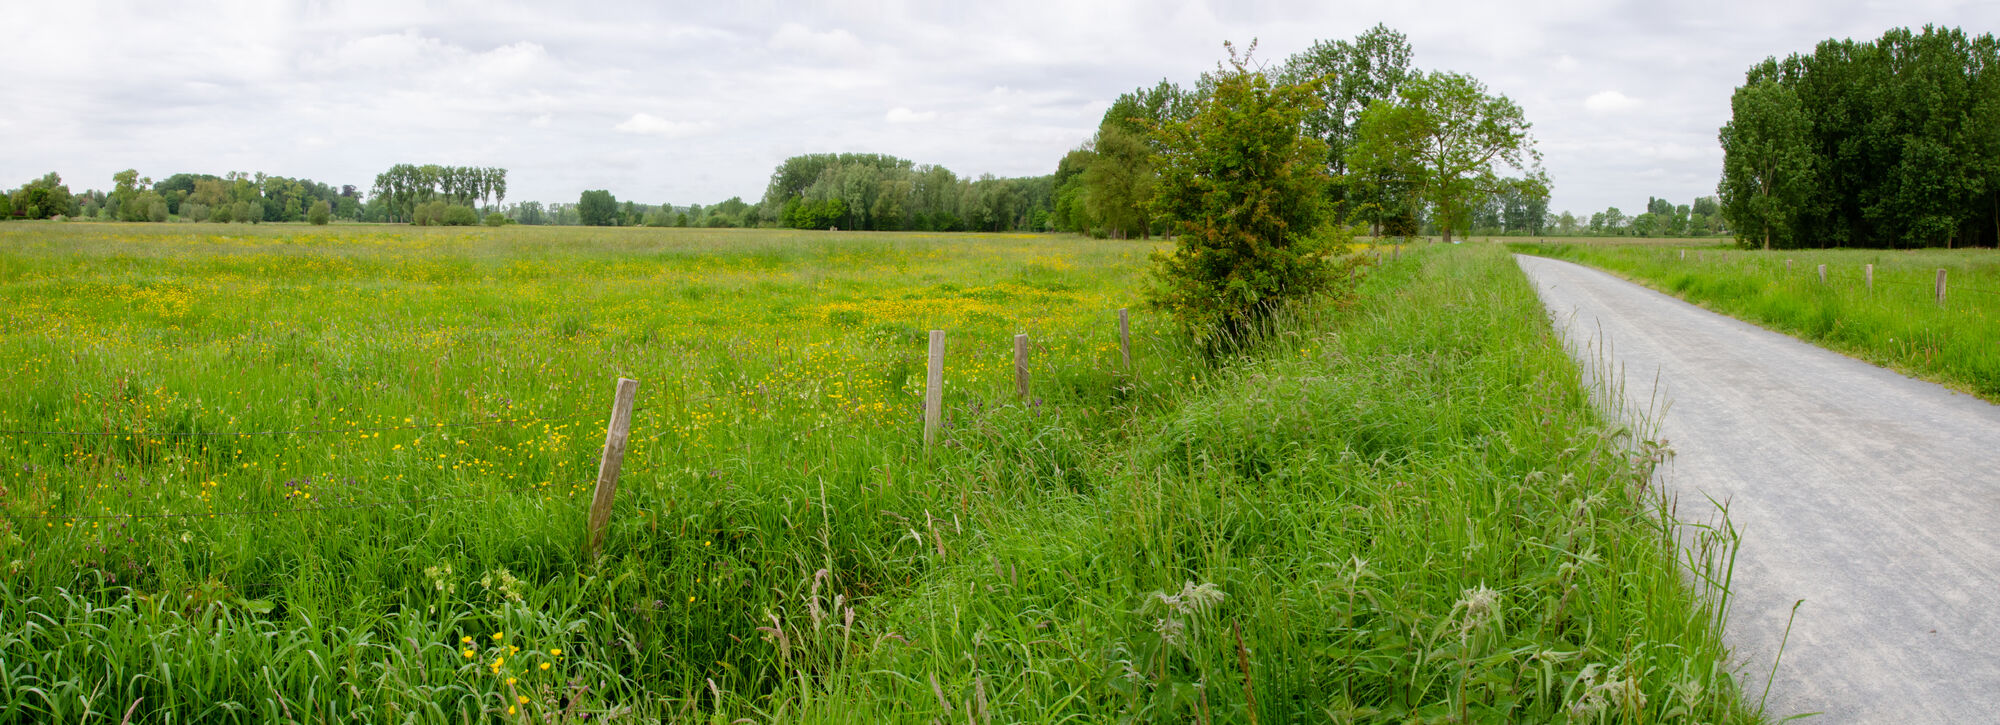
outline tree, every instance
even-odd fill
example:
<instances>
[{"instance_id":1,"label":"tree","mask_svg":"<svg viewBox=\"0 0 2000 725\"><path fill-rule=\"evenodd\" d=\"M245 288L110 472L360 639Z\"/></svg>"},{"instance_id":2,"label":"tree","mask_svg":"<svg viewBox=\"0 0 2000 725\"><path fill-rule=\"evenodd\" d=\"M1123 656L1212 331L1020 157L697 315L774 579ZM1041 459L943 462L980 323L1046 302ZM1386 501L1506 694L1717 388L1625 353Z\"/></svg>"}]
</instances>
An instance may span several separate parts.
<instances>
[{"instance_id":1,"label":"tree","mask_svg":"<svg viewBox=\"0 0 2000 725\"><path fill-rule=\"evenodd\" d=\"M1307 116L1306 128L1328 146L1326 164L1333 181L1328 185L1329 197L1341 215L1361 213L1378 223L1383 211L1398 206L1390 196L1403 189L1378 182L1366 188L1366 197L1354 199L1354 184L1370 180L1348 174L1347 153L1353 144L1359 117L1374 101L1394 98L1402 83L1410 77L1413 51L1405 35L1379 24L1350 41L1320 42L1286 60L1279 80L1293 84L1325 78L1318 95L1321 104Z\"/></svg>"},{"instance_id":2,"label":"tree","mask_svg":"<svg viewBox=\"0 0 2000 725\"><path fill-rule=\"evenodd\" d=\"M1163 151L1154 205L1177 232L1176 248L1169 254L1155 254L1153 304L1171 314L1181 325L1208 343L1242 340L1241 335L1285 301L1307 298L1329 287L1337 277L1327 255L1334 244L1321 225L1325 218L1325 143L1302 131L1304 118L1317 105L1318 82L1279 85L1250 65L1253 48L1241 55L1229 44L1229 61L1213 75L1212 89L1186 120L1164 124L1155 135Z\"/></svg>"},{"instance_id":3,"label":"tree","mask_svg":"<svg viewBox=\"0 0 2000 725\"><path fill-rule=\"evenodd\" d=\"M1413 74L1398 89L1396 101L1377 100L1361 116L1347 161L1357 171L1407 180L1418 197L1427 203L1446 243L1451 240L1452 230L1469 224L1472 204L1477 195L1494 193L1513 183L1529 193L1547 194L1547 180L1522 110L1505 95L1489 95L1485 86L1470 76L1452 73ZM1501 164L1527 173L1519 182L1504 182L1495 168Z\"/></svg>"},{"instance_id":4,"label":"tree","mask_svg":"<svg viewBox=\"0 0 2000 725\"><path fill-rule=\"evenodd\" d=\"M307 214L307 219L311 224L323 226L330 223L332 215L332 205L325 200L320 200L313 203Z\"/></svg>"},{"instance_id":5,"label":"tree","mask_svg":"<svg viewBox=\"0 0 2000 725\"><path fill-rule=\"evenodd\" d=\"M1742 241L1749 241L1753 234L1765 250L1772 249L1774 237L1779 247L1793 247L1794 222L1814 184L1814 158L1808 144L1809 124L1794 90L1770 80L1739 87L1731 98L1732 118L1718 133L1724 153L1724 175L1718 187L1723 213Z\"/></svg>"},{"instance_id":6,"label":"tree","mask_svg":"<svg viewBox=\"0 0 2000 725\"><path fill-rule=\"evenodd\" d=\"M1897 27L1875 41L1828 40L1809 53L1768 59L1750 68L1732 103L1732 120L1722 131L1725 159L1721 183L1722 217L1742 245L1896 247L1951 246L1971 240L2000 243L2000 122L2000 43L1991 34L1969 37L1961 30L1926 27L1920 33Z\"/></svg>"},{"instance_id":7,"label":"tree","mask_svg":"<svg viewBox=\"0 0 2000 725\"><path fill-rule=\"evenodd\" d=\"M583 191L580 197L577 208L581 224L592 226L611 226L617 223L619 210L617 202L608 190Z\"/></svg>"},{"instance_id":8,"label":"tree","mask_svg":"<svg viewBox=\"0 0 2000 725\"><path fill-rule=\"evenodd\" d=\"M68 187L54 171L26 184L11 194L11 212L0 211L0 216L10 215L30 219L43 219L70 213L74 202L74 197Z\"/></svg>"}]
</instances>

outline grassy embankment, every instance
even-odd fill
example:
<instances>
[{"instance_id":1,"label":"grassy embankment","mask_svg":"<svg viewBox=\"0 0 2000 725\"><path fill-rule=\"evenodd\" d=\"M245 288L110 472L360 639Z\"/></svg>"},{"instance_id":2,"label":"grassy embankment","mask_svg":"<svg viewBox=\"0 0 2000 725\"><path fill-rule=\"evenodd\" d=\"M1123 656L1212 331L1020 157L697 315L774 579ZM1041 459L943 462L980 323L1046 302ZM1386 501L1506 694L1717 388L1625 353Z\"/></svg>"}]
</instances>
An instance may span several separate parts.
<instances>
[{"instance_id":1,"label":"grassy embankment","mask_svg":"<svg viewBox=\"0 0 2000 725\"><path fill-rule=\"evenodd\" d=\"M1704 306L1874 363L2000 402L2000 257L1991 249L1943 250L1797 250L1751 251L1722 247L1689 247L1684 259L1681 250L1648 245L1511 244L1516 251L1589 264ZM1933 294L1937 269L1947 269L1946 304L1938 305ZM1874 264L1874 289L1866 284L1866 268ZM1827 266L1827 282L1820 283L1818 266Z\"/></svg>"},{"instance_id":2,"label":"grassy embankment","mask_svg":"<svg viewBox=\"0 0 2000 725\"><path fill-rule=\"evenodd\" d=\"M1255 356L1215 366L1187 356L1137 314L1135 370L1119 366L1109 312L1132 301L1145 247L1070 238L609 230L261 229L213 236L205 227L0 226L0 362L16 382L0 392L0 429L114 433L118 436L0 435L7 466L0 496L0 721L232 721L567 720L584 713L684 719L860 721L1249 720L1351 718L1746 720L1720 654L1712 600L1691 593L1641 488L1650 460L1591 408L1524 280L1494 248L1417 251L1368 275L1351 305L1298 317ZM643 380L632 448L604 560L579 561L585 501L613 376ZM924 328L951 329L946 441L926 455L917 424ZM1036 402L1011 400L1011 334L1037 336ZM388 430L254 436L186 434L357 428ZM30 518L168 513L169 518Z\"/></svg>"}]
</instances>

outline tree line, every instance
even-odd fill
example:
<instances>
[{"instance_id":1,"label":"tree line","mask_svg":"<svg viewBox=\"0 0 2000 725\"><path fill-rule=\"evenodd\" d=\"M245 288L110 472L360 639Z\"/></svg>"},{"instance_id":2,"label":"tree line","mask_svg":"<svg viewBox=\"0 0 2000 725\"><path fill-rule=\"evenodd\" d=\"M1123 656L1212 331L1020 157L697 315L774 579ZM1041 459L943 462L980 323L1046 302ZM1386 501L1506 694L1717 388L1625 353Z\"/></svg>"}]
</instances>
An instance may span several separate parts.
<instances>
[{"instance_id":1,"label":"tree line","mask_svg":"<svg viewBox=\"0 0 2000 725\"><path fill-rule=\"evenodd\" d=\"M370 196L380 204L379 209L387 214L387 221L428 221L441 216L450 207L463 207L471 214L474 203L504 203L507 192L507 169L490 167L397 164L376 177ZM424 219L418 219L420 209L425 214ZM440 202L446 206L425 206Z\"/></svg>"},{"instance_id":2,"label":"tree line","mask_svg":"<svg viewBox=\"0 0 2000 725\"><path fill-rule=\"evenodd\" d=\"M976 179L960 177L947 168L879 154L807 154L786 159L773 172L757 211L759 217L789 228L897 231L994 231L1046 229L1052 180L1049 176L1006 178L984 175Z\"/></svg>"},{"instance_id":3,"label":"tree line","mask_svg":"<svg viewBox=\"0 0 2000 725\"><path fill-rule=\"evenodd\" d=\"M224 175L178 173L157 181L130 168L113 174L111 191L89 190L75 193L53 172L10 192L0 193L0 218L44 219L57 217L134 222L162 222L171 220L256 223L309 221L322 223L333 218L360 218L362 206L360 195L352 185L336 187L307 179L235 172Z\"/></svg>"},{"instance_id":4,"label":"tree line","mask_svg":"<svg viewBox=\"0 0 2000 725\"><path fill-rule=\"evenodd\" d=\"M1750 68L1731 98L1732 119L1719 132L1725 164L1718 188L1722 214L1743 245L1767 248L1834 247L1903 248L2000 244L2000 52L1992 34L1969 37L1961 30L1926 27L1920 32L1894 28L1875 41L1827 40L1810 53L1768 59Z\"/></svg>"}]
</instances>

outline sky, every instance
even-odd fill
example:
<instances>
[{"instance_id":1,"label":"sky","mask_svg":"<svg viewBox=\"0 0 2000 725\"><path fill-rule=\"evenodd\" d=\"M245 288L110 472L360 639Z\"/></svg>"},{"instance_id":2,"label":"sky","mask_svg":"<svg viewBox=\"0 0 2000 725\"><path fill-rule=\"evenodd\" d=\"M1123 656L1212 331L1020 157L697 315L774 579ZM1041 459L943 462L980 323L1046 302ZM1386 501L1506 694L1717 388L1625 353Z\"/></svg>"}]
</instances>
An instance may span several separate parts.
<instances>
[{"instance_id":1,"label":"sky","mask_svg":"<svg viewBox=\"0 0 2000 725\"><path fill-rule=\"evenodd\" d=\"M366 187L397 162L507 167L510 201L573 202L584 189L609 189L619 200L681 204L761 198L771 171L787 156L819 152L885 153L949 168L964 177L1050 174L1063 153L1085 142L1118 94L1165 79L1187 86L1225 57L1223 41L1257 42L1255 57L1273 68L1317 40L1346 40L1380 22L1409 36L1416 68L1469 73L1522 106L1553 184L1551 208L1586 214L1614 205L1631 214L1654 195L1682 203L1714 192L1722 157L1715 137L1746 68L1768 56L1784 57L1830 38L1874 39L1890 27L1936 24L1984 34L2000 25L2000 1L1657 2L1438 0L1363 2L758 2L428 2L424 0L186 3L0 0L5 103L0 103L0 187L11 188L55 170L76 190L111 187L111 174L129 167L156 179L176 173L258 172Z\"/></svg>"}]
</instances>

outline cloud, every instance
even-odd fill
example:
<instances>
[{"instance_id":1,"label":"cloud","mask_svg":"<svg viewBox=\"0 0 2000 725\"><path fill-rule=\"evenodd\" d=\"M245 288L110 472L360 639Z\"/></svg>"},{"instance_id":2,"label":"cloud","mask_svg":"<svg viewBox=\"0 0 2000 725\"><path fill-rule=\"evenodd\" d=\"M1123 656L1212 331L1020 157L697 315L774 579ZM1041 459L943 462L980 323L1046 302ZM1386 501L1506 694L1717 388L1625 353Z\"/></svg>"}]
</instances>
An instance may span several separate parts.
<instances>
[{"instance_id":1,"label":"cloud","mask_svg":"<svg viewBox=\"0 0 2000 725\"><path fill-rule=\"evenodd\" d=\"M870 53L868 48L853 34L843 29L816 32L796 22L783 24L770 38L769 45L776 50L814 55L824 59L854 62L865 60Z\"/></svg>"},{"instance_id":2,"label":"cloud","mask_svg":"<svg viewBox=\"0 0 2000 725\"><path fill-rule=\"evenodd\" d=\"M1585 100L1583 104L1586 110L1594 114L1604 115L1621 113L1635 109L1642 105L1640 101L1629 97L1616 90L1605 90L1592 95Z\"/></svg>"},{"instance_id":3,"label":"cloud","mask_svg":"<svg viewBox=\"0 0 2000 725\"><path fill-rule=\"evenodd\" d=\"M687 122L678 122L665 119L642 112L633 114L629 119L614 126L615 130L626 133L658 136L670 139L677 139L699 134L711 129L713 124L705 121Z\"/></svg>"},{"instance_id":4,"label":"cloud","mask_svg":"<svg viewBox=\"0 0 2000 725\"><path fill-rule=\"evenodd\" d=\"M937 116L936 111L914 112L906 107L897 107L887 112L884 117L885 122L896 124L907 124L924 123L934 120Z\"/></svg>"},{"instance_id":5,"label":"cloud","mask_svg":"<svg viewBox=\"0 0 2000 725\"><path fill-rule=\"evenodd\" d=\"M136 168L146 175L241 170L361 185L395 162L509 167L510 200L574 200L581 189L611 189L618 197L685 203L761 194L773 166L799 152L881 152L949 168L963 177L1044 174L1093 132L1104 110L1119 94L1166 79L1187 89L1225 57L1221 42L1259 40L1256 62L1273 68L1317 40L1349 39L1379 22L1408 35L1416 68L1468 73L1522 105L1554 181L1552 209L1637 208L1651 195L1683 202L1713 192L1721 155L1714 138L1746 69L1768 56L1810 51L1823 38L1877 38L1884 28L1934 23L1976 29L2000 27L2000 5L1956 0L1825 0L1807 14L1792 6L1709 2L1714 8L1592 0L1539 0L1533 12L1479 0L1335 4L1288 0L1045 3L1032 0L929 4L839 0L772 8L762 3L667 4L612 0L586 13L550 4L391 0L231 4L227 0L158 5L15 3L9 27L36 28L0 44L0 67L34 69L10 78L9 91L34 103L0 104L0 129L18 136L33 128L36 143L0 144L0 189L56 170L76 188L104 188L119 169Z\"/></svg>"}]
</instances>

